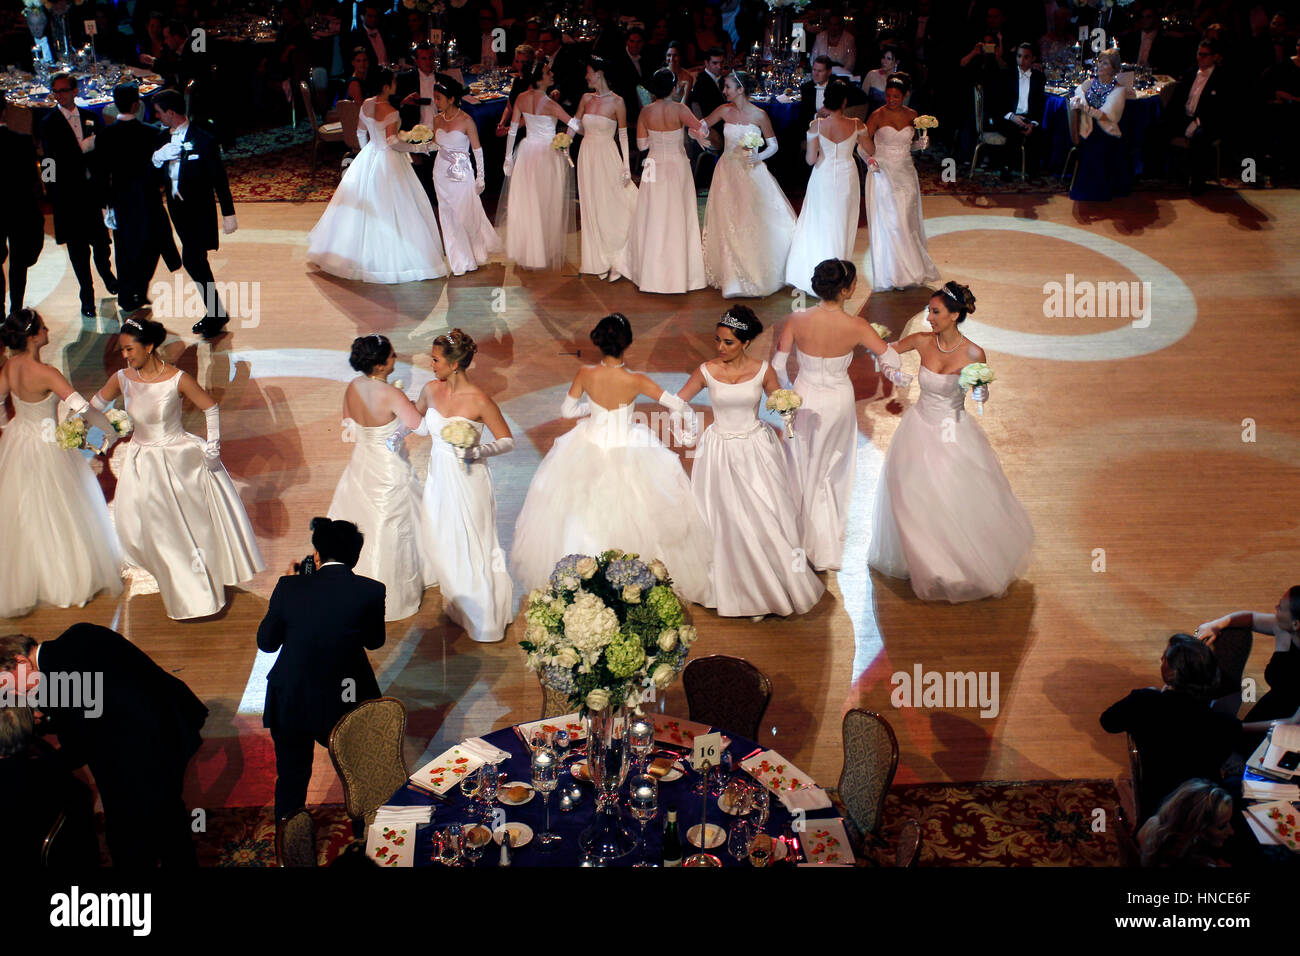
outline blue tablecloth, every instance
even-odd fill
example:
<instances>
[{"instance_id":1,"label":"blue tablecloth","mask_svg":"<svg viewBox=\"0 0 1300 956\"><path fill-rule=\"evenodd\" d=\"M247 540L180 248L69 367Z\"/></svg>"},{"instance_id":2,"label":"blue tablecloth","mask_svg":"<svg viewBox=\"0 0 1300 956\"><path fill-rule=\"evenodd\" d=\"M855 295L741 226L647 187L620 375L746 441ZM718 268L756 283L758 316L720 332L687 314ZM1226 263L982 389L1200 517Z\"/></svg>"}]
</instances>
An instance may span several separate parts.
<instances>
[{"instance_id":1,"label":"blue tablecloth","mask_svg":"<svg viewBox=\"0 0 1300 956\"><path fill-rule=\"evenodd\" d=\"M1150 96L1127 100L1120 121L1121 134L1129 149L1135 176L1144 172L1144 154L1148 132L1158 123L1163 110L1160 96ZM1045 171L1054 174L1061 171L1072 144L1070 137L1068 111L1068 97L1049 93L1046 97L1043 128L1048 138L1050 152L1046 159Z\"/></svg>"},{"instance_id":2,"label":"blue tablecloth","mask_svg":"<svg viewBox=\"0 0 1300 956\"><path fill-rule=\"evenodd\" d=\"M570 812L559 812L559 790L550 796L551 827L562 839L544 852L536 839L514 851L513 865L577 867L582 857L578 836L591 825L596 811L592 784L583 782L584 801ZM659 815L645 827L649 856L654 863L660 859L663 826L667 810L676 805L684 858L698 851L685 841L688 829L700 822L702 798L691 792L699 776L689 770L680 780L659 784ZM404 786L388 801L393 805L434 805L431 824L418 826L415 845L415 866L432 866L433 838L435 830L455 823L466 827L471 821L469 803L456 786L448 795L452 802L445 805L414 786ZM511 754L503 766L512 781L531 781L530 758L526 747L512 726L482 737L488 743ZM508 820L525 823L538 835L543 829L543 796L537 793L529 803L519 807L504 807ZM793 818L774 796L765 832L778 836ZM737 762L758 748L752 741L733 737L729 750ZM727 828L734 819L718 809L716 797L709 797L708 822ZM707 851L720 859L724 866L750 866L731 857L724 845ZM484 850L478 866L497 866L499 847L494 843ZM614 862L614 866L630 866L641 858L639 850ZM808 819L835 817L833 808L807 814ZM639 824L625 812L623 821L635 832L639 832ZM567 772L561 776L560 789L571 784Z\"/></svg>"}]
</instances>

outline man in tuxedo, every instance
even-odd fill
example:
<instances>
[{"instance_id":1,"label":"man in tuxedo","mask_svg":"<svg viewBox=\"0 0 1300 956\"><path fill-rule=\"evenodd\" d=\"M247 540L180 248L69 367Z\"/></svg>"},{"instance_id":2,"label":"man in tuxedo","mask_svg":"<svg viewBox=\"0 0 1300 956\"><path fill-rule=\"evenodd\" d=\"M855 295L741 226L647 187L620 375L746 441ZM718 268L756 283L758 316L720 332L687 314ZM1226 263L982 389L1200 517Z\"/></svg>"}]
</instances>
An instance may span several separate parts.
<instances>
[{"instance_id":1,"label":"man in tuxedo","mask_svg":"<svg viewBox=\"0 0 1300 956\"><path fill-rule=\"evenodd\" d=\"M635 129L642 103L637 87L645 87L655 70L643 55L644 45L644 29L634 26L627 31L624 49L609 62L609 72L607 76L611 89L623 98L627 114L627 124L630 131Z\"/></svg>"},{"instance_id":2,"label":"man in tuxedo","mask_svg":"<svg viewBox=\"0 0 1300 956\"><path fill-rule=\"evenodd\" d=\"M79 622L55 639L39 643L24 634L0 637L0 679L6 689L26 695L24 703L43 715L41 732L57 734L62 756L70 768L87 766L94 778L104 807L107 843L115 868L196 865L189 815L182 796L185 770L201 743L200 731L209 711L184 682L167 672L134 644L108 628Z\"/></svg>"},{"instance_id":3,"label":"man in tuxedo","mask_svg":"<svg viewBox=\"0 0 1300 956\"><path fill-rule=\"evenodd\" d=\"M562 41L562 32L558 27L548 26L541 31L539 54L553 73L553 86L551 94L568 114L573 115L582 97L587 91L584 66L572 45L565 45ZM629 126L633 125L629 119Z\"/></svg>"},{"instance_id":4,"label":"man in tuxedo","mask_svg":"<svg viewBox=\"0 0 1300 956\"><path fill-rule=\"evenodd\" d=\"M810 79L804 81L800 87L800 104L798 117L798 133L801 140L815 118L825 116L824 97L828 83L833 81L832 70L833 62L828 55L821 55L813 60L810 72ZM847 78L841 78L848 88L847 106L855 106L867 102L867 97L858 84L848 82Z\"/></svg>"},{"instance_id":5,"label":"man in tuxedo","mask_svg":"<svg viewBox=\"0 0 1300 956\"><path fill-rule=\"evenodd\" d=\"M1031 44L1021 43L1017 49L1016 64L1004 72L1000 78L996 95L992 97L994 108L988 111L993 120L993 127L1007 137L1008 148L1004 150L1004 161L1011 162L1017 151L1015 147L1023 144L1026 152L1026 171L1029 176L1037 175L1038 162L1045 137L1042 127L1046 104L1045 77L1041 70L1033 70L1034 53ZM1004 165L1003 173L1008 172Z\"/></svg>"},{"instance_id":6,"label":"man in tuxedo","mask_svg":"<svg viewBox=\"0 0 1300 956\"><path fill-rule=\"evenodd\" d=\"M1160 20L1156 6L1145 4L1141 8L1136 28L1123 36L1119 44L1123 61L1149 67L1156 73L1164 73L1173 68L1170 57L1169 41L1160 28Z\"/></svg>"},{"instance_id":7,"label":"man in tuxedo","mask_svg":"<svg viewBox=\"0 0 1300 956\"><path fill-rule=\"evenodd\" d=\"M184 98L176 91L166 90L157 95L153 103L155 114L166 128L151 159L153 166L163 171L169 214L181 241L181 264L203 294L206 311L205 317L193 326L193 332L207 338L218 336L229 320L217 294L207 252L220 248L216 204L220 203L222 218L220 230L230 235L236 231L237 223L231 193L217 142L210 134L190 123L186 115Z\"/></svg>"},{"instance_id":8,"label":"man in tuxedo","mask_svg":"<svg viewBox=\"0 0 1300 956\"><path fill-rule=\"evenodd\" d=\"M163 205L158 174L150 162L161 134L159 129L142 121L138 87L131 83L117 85L113 92L114 104L119 112L117 121L100 132L97 147L106 222L115 232L115 249L120 289L118 299L119 309L129 313L148 305L147 290L161 256L170 272L177 270L182 264Z\"/></svg>"},{"instance_id":9,"label":"man in tuxedo","mask_svg":"<svg viewBox=\"0 0 1300 956\"><path fill-rule=\"evenodd\" d=\"M724 102L722 84L725 73L724 63L725 57L723 50L715 47L706 51L704 57L704 67L697 76L685 103L701 119L706 117ZM696 189L706 189L710 183L717 157L722 145L722 123L716 123L710 132L710 150L706 152L693 137L688 142L687 149L692 161Z\"/></svg>"},{"instance_id":10,"label":"man in tuxedo","mask_svg":"<svg viewBox=\"0 0 1300 956\"><path fill-rule=\"evenodd\" d=\"M434 88L436 84L437 51L426 41L417 44L415 52L416 69L399 75L394 96L399 112L400 125L403 130L409 130L419 123L432 129L437 112L433 99ZM435 154L412 154L412 167L428 196L433 208L437 208L436 194L432 176Z\"/></svg>"},{"instance_id":11,"label":"man in tuxedo","mask_svg":"<svg viewBox=\"0 0 1300 956\"><path fill-rule=\"evenodd\" d=\"M1213 161L1211 145L1224 134L1230 103L1230 80L1223 66L1220 43L1215 40L1202 40L1197 49L1197 67L1184 74L1168 107L1168 131L1171 137L1186 139L1189 149L1189 190L1194 196L1204 192Z\"/></svg>"},{"instance_id":12,"label":"man in tuxedo","mask_svg":"<svg viewBox=\"0 0 1300 956\"><path fill-rule=\"evenodd\" d=\"M372 68L394 62L401 58L401 52L398 48L398 41L394 35L383 27L379 4L367 1L362 8L362 24L351 36L345 48L350 50L359 46L367 50Z\"/></svg>"},{"instance_id":13,"label":"man in tuxedo","mask_svg":"<svg viewBox=\"0 0 1300 956\"><path fill-rule=\"evenodd\" d=\"M256 638L259 650L280 655L268 675L263 724L271 730L276 756L275 817L282 821L305 805L316 741L327 747L329 735L337 721L358 703L381 696L366 651L380 648L385 642L385 585L352 572L362 550L363 536L353 523L318 517L311 521L314 573L295 565L295 573L279 578Z\"/></svg>"},{"instance_id":14,"label":"man in tuxedo","mask_svg":"<svg viewBox=\"0 0 1300 956\"><path fill-rule=\"evenodd\" d=\"M4 301L5 288L4 261L8 259L10 312L16 312L23 307L27 271L36 261L41 251L44 238L44 216L40 205L41 189L38 161L33 137L9 129L6 124L7 100L0 96L0 180L9 186L0 210L0 306Z\"/></svg>"},{"instance_id":15,"label":"man in tuxedo","mask_svg":"<svg viewBox=\"0 0 1300 956\"><path fill-rule=\"evenodd\" d=\"M40 136L43 155L53 163L52 177L48 177L48 194L53 210L56 243L64 245L79 285L82 317L93 318L96 314L94 288L90 267L91 254L109 295L116 295L118 286L112 270L110 240L102 217L93 179L94 147L100 122L93 112L76 108L77 80L67 73L57 73L51 80L51 89L58 106L41 121Z\"/></svg>"}]
</instances>

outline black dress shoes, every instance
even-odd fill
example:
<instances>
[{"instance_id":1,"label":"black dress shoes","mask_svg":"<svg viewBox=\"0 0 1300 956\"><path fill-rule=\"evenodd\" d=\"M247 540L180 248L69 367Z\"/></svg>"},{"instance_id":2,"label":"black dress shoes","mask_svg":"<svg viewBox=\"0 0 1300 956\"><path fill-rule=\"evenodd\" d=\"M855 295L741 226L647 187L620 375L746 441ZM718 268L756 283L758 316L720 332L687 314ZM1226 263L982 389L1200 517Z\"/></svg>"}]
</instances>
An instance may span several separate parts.
<instances>
[{"instance_id":1,"label":"black dress shoes","mask_svg":"<svg viewBox=\"0 0 1300 956\"><path fill-rule=\"evenodd\" d=\"M119 283L115 277L104 279L105 288L109 296L116 296L119 290Z\"/></svg>"},{"instance_id":2,"label":"black dress shoes","mask_svg":"<svg viewBox=\"0 0 1300 956\"><path fill-rule=\"evenodd\" d=\"M201 336L207 339L215 338L223 332L228 320L227 318L206 318L192 326L192 332Z\"/></svg>"},{"instance_id":3,"label":"black dress shoes","mask_svg":"<svg viewBox=\"0 0 1300 956\"><path fill-rule=\"evenodd\" d=\"M81 316L85 318L95 318L97 315L97 309L92 305L85 305L83 304L81 308Z\"/></svg>"}]
</instances>

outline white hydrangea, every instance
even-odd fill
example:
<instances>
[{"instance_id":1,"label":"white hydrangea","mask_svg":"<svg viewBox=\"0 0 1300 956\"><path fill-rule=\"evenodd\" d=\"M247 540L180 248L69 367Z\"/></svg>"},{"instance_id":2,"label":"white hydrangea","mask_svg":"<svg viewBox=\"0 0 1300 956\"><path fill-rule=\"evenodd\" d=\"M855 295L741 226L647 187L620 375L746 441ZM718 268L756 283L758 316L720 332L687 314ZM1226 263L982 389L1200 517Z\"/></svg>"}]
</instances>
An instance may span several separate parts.
<instances>
[{"instance_id":1,"label":"white hydrangea","mask_svg":"<svg viewBox=\"0 0 1300 956\"><path fill-rule=\"evenodd\" d=\"M578 592L573 603L565 609L563 617L565 637L590 665L597 659L602 649L616 638L619 632L619 623L616 613L591 592Z\"/></svg>"}]
</instances>

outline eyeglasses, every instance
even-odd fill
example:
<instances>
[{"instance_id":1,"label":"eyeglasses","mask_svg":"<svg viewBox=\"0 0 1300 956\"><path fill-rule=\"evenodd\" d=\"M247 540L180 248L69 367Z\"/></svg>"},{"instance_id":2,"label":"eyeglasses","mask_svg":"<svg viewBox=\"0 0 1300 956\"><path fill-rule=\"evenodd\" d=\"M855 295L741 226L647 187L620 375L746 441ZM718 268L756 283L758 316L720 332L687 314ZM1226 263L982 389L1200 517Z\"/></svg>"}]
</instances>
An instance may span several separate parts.
<instances>
[{"instance_id":1,"label":"eyeglasses","mask_svg":"<svg viewBox=\"0 0 1300 956\"><path fill-rule=\"evenodd\" d=\"M54 93L71 93L76 91L76 87L63 87L65 88L55 89L51 91Z\"/></svg>"}]
</instances>

